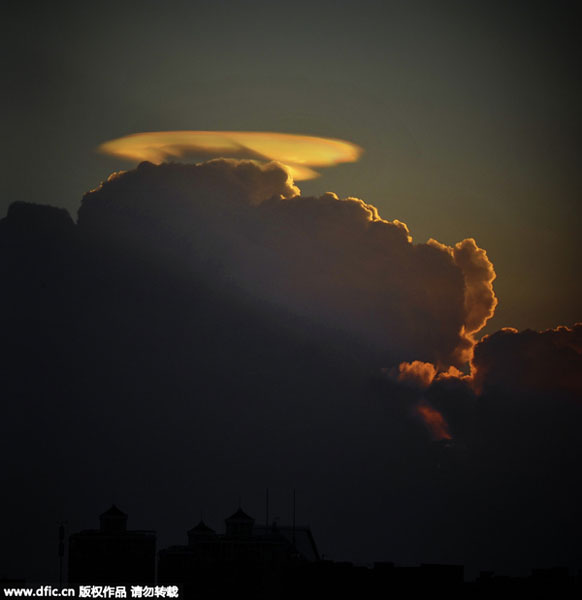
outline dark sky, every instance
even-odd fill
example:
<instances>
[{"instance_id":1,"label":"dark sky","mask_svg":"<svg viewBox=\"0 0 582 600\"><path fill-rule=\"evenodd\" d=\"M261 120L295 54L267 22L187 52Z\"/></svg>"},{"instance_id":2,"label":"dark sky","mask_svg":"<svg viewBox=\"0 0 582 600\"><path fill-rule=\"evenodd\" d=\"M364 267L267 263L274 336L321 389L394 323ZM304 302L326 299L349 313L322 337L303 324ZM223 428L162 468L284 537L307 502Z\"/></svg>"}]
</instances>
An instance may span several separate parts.
<instances>
[{"instance_id":1,"label":"dark sky","mask_svg":"<svg viewBox=\"0 0 582 600\"><path fill-rule=\"evenodd\" d=\"M313 2L4 3L2 23L4 89L0 232L0 275L2 279L2 452L9 493L3 495L4 533L0 574L50 580L54 573L52 537L58 520L68 519L70 532L91 526L112 500L130 515L130 527L158 528L161 546L178 542L203 512L217 530L242 495L245 510L260 519L264 487L271 487L275 514L288 522L291 490L297 487L301 520L310 522L322 552L335 559L457 563L512 572L559 563L580 569L580 424L582 410L580 306L581 79L580 18L576 2ZM352 141L365 149L360 162L323 170L321 178L300 183L301 197L293 196L282 172L226 161L200 167L141 167L98 187L111 172L136 166L95 153L100 142L137 132L178 129L272 131L328 136ZM467 332L494 334L476 346L471 380L454 371L435 377L434 369L461 365L473 348ZM401 225L379 221L367 203L376 207L381 217L406 223L416 245L409 244ZM427 406L446 421L445 433L419 413ZM328 191L364 200L340 203ZM493 267L496 306L489 287Z\"/></svg>"}]
</instances>

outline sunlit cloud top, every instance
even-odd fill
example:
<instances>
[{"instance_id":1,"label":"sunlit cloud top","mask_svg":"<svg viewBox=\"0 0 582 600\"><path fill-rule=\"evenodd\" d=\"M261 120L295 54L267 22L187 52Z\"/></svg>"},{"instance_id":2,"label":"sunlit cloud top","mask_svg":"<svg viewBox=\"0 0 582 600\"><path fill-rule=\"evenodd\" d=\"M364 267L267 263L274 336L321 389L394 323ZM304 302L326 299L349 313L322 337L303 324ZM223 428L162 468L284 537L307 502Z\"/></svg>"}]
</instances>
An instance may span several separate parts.
<instances>
[{"instance_id":1,"label":"sunlit cloud top","mask_svg":"<svg viewBox=\"0 0 582 600\"><path fill-rule=\"evenodd\" d=\"M109 155L133 161L148 161L157 164L178 159L218 157L247 158L258 160L275 160L285 165L295 180L303 180L315 178L320 174L311 167L327 167L348 162L356 162L363 152L362 148L350 142L338 139L270 132L202 131L166 131L137 133L102 143L97 150Z\"/></svg>"}]
</instances>

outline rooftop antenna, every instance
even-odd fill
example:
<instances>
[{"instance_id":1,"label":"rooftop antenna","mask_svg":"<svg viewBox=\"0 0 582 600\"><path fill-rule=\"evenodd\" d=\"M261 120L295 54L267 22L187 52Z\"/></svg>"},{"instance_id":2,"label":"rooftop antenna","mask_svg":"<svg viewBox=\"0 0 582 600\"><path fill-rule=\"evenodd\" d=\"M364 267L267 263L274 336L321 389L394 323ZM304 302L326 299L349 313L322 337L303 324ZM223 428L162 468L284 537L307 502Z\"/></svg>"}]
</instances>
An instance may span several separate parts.
<instances>
[{"instance_id":1,"label":"rooftop antenna","mask_svg":"<svg viewBox=\"0 0 582 600\"><path fill-rule=\"evenodd\" d=\"M293 490L293 510L292 531L292 542L294 546L295 544L295 538L296 516L296 492L294 488Z\"/></svg>"},{"instance_id":2,"label":"rooftop antenna","mask_svg":"<svg viewBox=\"0 0 582 600\"><path fill-rule=\"evenodd\" d=\"M59 523L58 532L58 545L59 567L59 587L62 588L63 580L63 561L65 550L65 525L66 521Z\"/></svg>"},{"instance_id":3,"label":"rooftop antenna","mask_svg":"<svg viewBox=\"0 0 582 600\"><path fill-rule=\"evenodd\" d=\"M269 521L269 490L270 489L266 488L265 503L265 531L266 535L268 533Z\"/></svg>"}]
</instances>

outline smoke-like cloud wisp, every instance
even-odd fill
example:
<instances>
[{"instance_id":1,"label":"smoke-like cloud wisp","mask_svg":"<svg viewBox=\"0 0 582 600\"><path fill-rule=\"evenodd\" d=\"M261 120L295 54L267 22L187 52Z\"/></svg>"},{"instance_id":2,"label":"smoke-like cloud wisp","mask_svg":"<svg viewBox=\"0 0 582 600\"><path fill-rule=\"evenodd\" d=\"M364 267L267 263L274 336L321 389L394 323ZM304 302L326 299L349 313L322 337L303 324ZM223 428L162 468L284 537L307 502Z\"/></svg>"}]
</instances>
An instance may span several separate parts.
<instances>
[{"instance_id":1,"label":"smoke-like cloud wisp","mask_svg":"<svg viewBox=\"0 0 582 600\"><path fill-rule=\"evenodd\" d=\"M435 441L446 440L451 440L452 436L449 432L448 424L441 413L426 402L422 402L417 405L416 410L421 417L430 432L431 436Z\"/></svg>"}]
</instances>

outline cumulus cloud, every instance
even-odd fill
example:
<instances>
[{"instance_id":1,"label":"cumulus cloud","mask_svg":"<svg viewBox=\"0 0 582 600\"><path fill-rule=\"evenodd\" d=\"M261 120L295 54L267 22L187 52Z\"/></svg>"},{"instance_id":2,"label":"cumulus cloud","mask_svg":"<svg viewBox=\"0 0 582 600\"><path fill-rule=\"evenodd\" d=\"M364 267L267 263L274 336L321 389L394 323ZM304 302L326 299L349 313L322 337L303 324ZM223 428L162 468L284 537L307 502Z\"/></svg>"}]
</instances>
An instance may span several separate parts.
<instances>
[{"instance_id":1,"label":"cumulus cloud","mask_svg":"<svg viewBox=\"0 0 582 600\"><path fill-rule=\"evenodd\" d=\"M535 392L554 392L582 394L582 323L578 323L570 327L563 326L540 332L527 330L520 332L511 328L506 328L483 338L476 347L472 363L475 388L480 391L495 388Z\"/></svg>"},{"instance_id":2,"label":"cumulus cloud","mask_svg":"<svg viewBox=\"0 0 582 600\"><path fill-rule=\"evenodd\" d=\"M457 369L474 345L472 337L494 308L493 266L471 238L451 247L436 243L414 244L404 223L384 219L373 206L358 198L304 197L281 165L219 159L201 165L144 165L114 176L84 197L77 224L62 209L17 203L0 223L0 258L4 411L0 435L7 461L2 475L19 494L3 496L1 509L19 525L6 535L9 559L18 543L26 557L26 540L38 538L38 527L58 520L53 505L70 502L59 516L81 524L117 490L142 510L145 523L163 512L161 529L179 532L204 493L213 508L241 493L251 495L273 481L286 491L291 484L306 490L305 510L327 555L354 558L354 548L366 548L361 560L458 561L470 546L477 567L519 561L527 567L569 561L579 547L580 474L580 325L540 333L503 330L476 343L470 376ZM59 499L49 493L39 510L37 490L59 490ZM152 473L163 473L164 486L151 486ZM181 508L166 490L180 489ZM80 508L72 504L81 495L88 499ZM29 537L22 536L21 523L29 524Z\"/></svg>"},{"instance_id":3,"label":"cumulus cloud","mask_svg":"<svg viewBox=\"0 0 582 600\"><path fill-rule=\"evenodd\" d=\"M419 361L414 361L410 363L404 362L399 365L398 369L399 373L397 379L401 382L405 382L415 384L422 388L428 388L436 376L436 367L431 363L427 363Z\"/></svg>"},{"instance_id":4,"label":"cumulus cloud","mask_svg":"<svg viewBox=\"0 0 582 600\"><path fill-rule=\"evenodd\" d=\"M482 329L486 323L493 315L498 302L493 290L493 282L496 276L493 265L488 258L485 250L478 247L473 238L468 238L450 247L446 246L431 238L427 243L449 253L455 263L462 271L465 283L464 304L466 315L462 333L463 342L457 347L458 357L457 363L464 363L471 359L474 342L473 335Z\"/></svg>"},{"instance_id":5,"label":"cumulus cloud","mask_svg":"<svg viewBox=\"0 0 582 600\"><path fill-rule=\"evenodd\" d=\"M582 398L582 322L570 327L562 326L539 332L531 330L519 331L513 328L504 328L490 335L484 336L474 347L474 355L471 362L471 373L467 376L453 366L439 372L434 364L418 361L402 362L393 377L398 382L424 392L416 402L416 408L427 424L432 417L427 410L418 408L422 402L426 402L427 392L431 393L436 388L448 385L449 396L454 396L461 389L471 389L472 393L483 399L495 396L512 397L515 405L521 404L521 399L533 395L543 398L549 414L554 410L557 395L578 399ZM455 389L450 387L456 383L463 387ZM430 405L426 404L433 411L442 414ZM441 414L444 424L447 419Z\"/></svg>"},{"instance_id":6,"label":"cumulus cloud","mask_svg":"<svg viewBox=\"0 0 582 600\"><path fill-rule=\"evenodd\" d=\"M46 207L36 210L15 204L2 224L7 241L20 228L30 236L40 226L46 233L33 235L37 241L47 235L68 240L74 233L122 256L129 249L141 257L142 266L150 264L181 271L280 309L347 337L372 360L371 367L395 367L394 381L420 391L410 395L413 410L429 428L442 419L432 434L437 439L449 436L447 406L435 405L430 396L446 380L462 382L480 393L489 386L580 391L580 325L541 333L504 330L482 340L476 346L470 377L458 370L471 358L475 344L473 336L494 312L497 300L493 291L494 269L484 250L470 237L450 247L430 239L427 244L415 244L405 223L383 219L375 207L358 198L339 199L333 192L316 198L303 197L286 168L276 163L263 164L248 160L218 159L196 165L142 163L136 170L117 173L83 198L77 228L65 212Z\"/></svg>"},{"instance_id":7,"label":"cumulus cloud","mask_svg":"<svg viewBox=\"0 0 582 600\"><path fill-rule=\"evenodd\" d=\"M459 410L466 412L469 407L474 411L474 402L481 406L483 421L493 419L499 410L511 413L517 410L526 418L530 418L537 411L543 427L543 418L554 419L555 412L564 412L564 399L582 400L582 322L570 327L563 326L540 332L529 330L520 332L512 328L506 328L484 337L475 345L470 375L464 374L453 366L439 372L434 364L420 361L404 362L391 371L391 378L406 388L406 397L413 407L413 411L421 417L434 439L452 439L448 422L448 415L458 421ZM433 406L435 398L439 408ZM492 403L488 410L482 408ZM411 394L409 390L416 390L416 394ZM526 410L524 402L530 403Z\"/></svg>"},{"instance_id":8,"label":"cumulus cloud","mask_svg":"<svg viewBox=\"0 0 582 600\"><path fill-rule=\"evenodd\" d=\"M223 159L197 165L164 164L157 167L145 162L135 170L119 174L85 196L79 215L79 227L86 231L104 230L105 235L163 246L165 251L180 239L180 252L194 269L204 263L244 291L362 339L382 353L387 365L406 360L428 360L440 367L461 366L469 357L467 350L473 345L469 335L480 329L492 313L495 301L491 285L494 273L485 253L470 238L451 248L435 243L413 244L406 224L381 218L376 208L357 198L340 199L331 192L317 198L303 198L283 167L272 162L262 166L253 162Z\"/></svg>"}]
</instances>

